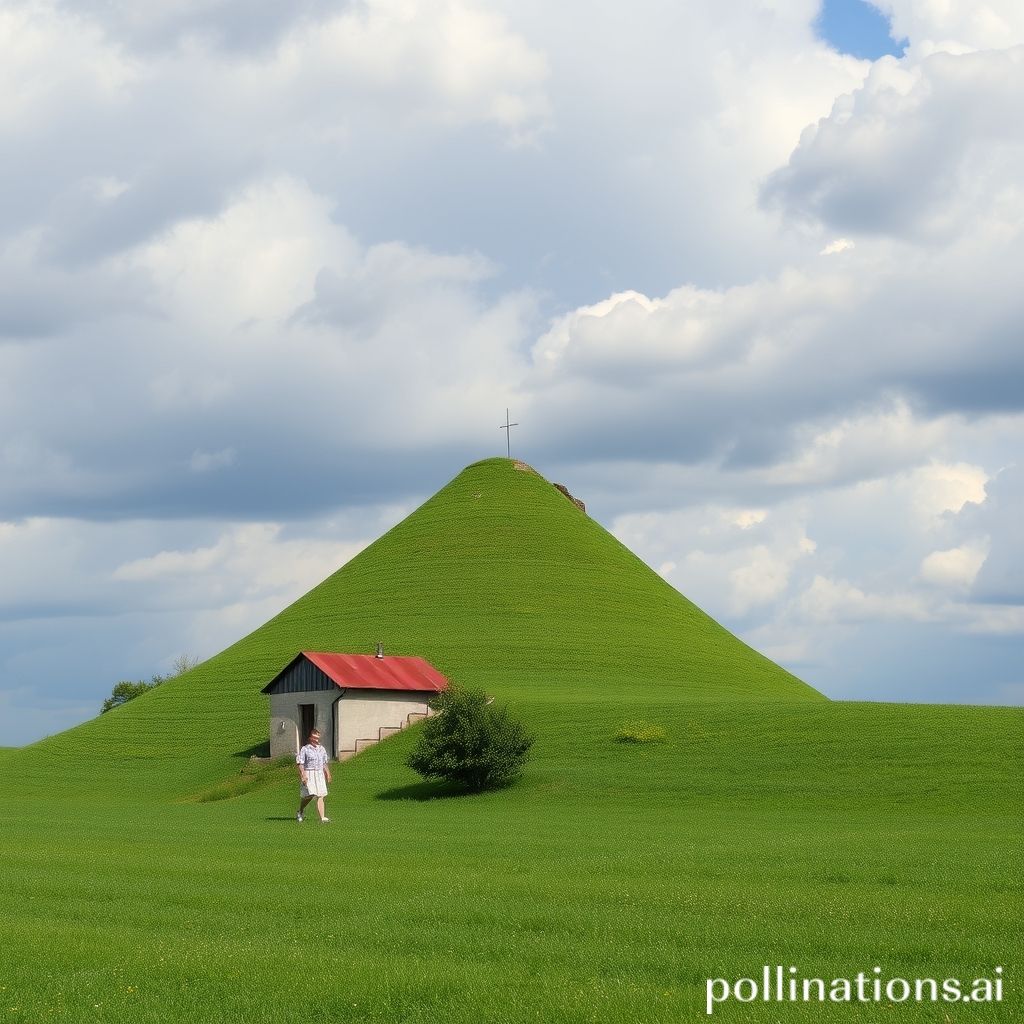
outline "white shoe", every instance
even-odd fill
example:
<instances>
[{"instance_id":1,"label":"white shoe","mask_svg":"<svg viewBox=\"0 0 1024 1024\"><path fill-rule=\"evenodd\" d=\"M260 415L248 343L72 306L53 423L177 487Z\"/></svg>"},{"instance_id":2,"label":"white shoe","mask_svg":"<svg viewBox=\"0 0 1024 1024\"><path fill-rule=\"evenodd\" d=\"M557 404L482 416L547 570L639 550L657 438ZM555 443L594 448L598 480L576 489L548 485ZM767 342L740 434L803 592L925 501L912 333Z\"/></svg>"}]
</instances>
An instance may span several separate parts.
<instances>
[{"instance_id":1,"label":"white shoe","mask_svg":"<svg viewBox=\"0 0 1024 1024\"><path fill-rule=\"evenodd\" d=\"M301 812L300 812L296 814L296 818L297 822L303 822L304 818Z\"/></svg>"},{"instance_id":2,"label":"white shoe","mask_svg":"<svg viewBox=\"0 0 1024 1024\"><path fill-rule=\"evenodd\" d=\"M331 819L329 817L325 817L321 819L321 824L325 824L329 823Z\"/></svg>"}]
</instances>

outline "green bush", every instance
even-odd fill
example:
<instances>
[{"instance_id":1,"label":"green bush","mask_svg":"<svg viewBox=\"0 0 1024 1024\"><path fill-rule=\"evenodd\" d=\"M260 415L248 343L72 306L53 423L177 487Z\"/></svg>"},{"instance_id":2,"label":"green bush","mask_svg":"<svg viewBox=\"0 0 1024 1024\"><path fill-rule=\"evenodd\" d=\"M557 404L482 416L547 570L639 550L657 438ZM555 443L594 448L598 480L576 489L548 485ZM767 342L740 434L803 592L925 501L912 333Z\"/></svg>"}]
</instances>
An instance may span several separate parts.
<instances>
[{"instance_id":1,"label":"green bush","mask_svg":"<svg viewBox=\"0 0 1024 1024\"><path fill-rule=\"evenodd\" d=\"M105 713L130 701L144 693L162 684L164 677L154 676L152 682L138 681L121 681L114 685L111 695L104 700L101 709L101 713Z\"/></svg>"},{"instance_id":2,"label":"green bush","mask_svg":"<svg viewBox=\"0 0 1024 1024\"><path fill-rule=\"evenodd\" d=\"M199 663L198 659L186 654L182 654L175 659L171 672L166 675L155 674L149 683L143 680L135 681L120 681L113 687L111 695L104 700L101 709L101 714L121 706L148 691L195 668Z\"/></svg>"},{"instance_id":3,"label":"green bush","mask_svg":"<svg viewBox=\"0 0 1024 1024\"><path fill-rule=\"evenodd\" d=\"M617 732L615 738L617 742L635 744L666 742L667 735L665 729L660 726L644 721L625 723Z\"/></svg>"},{"instance_id":4,"label":"green bush","mask_svg":"<svg viewBox=\"0 0 1024 1024\"><path fill-rule=\"evenodd\" d=\"M506 786L521 773L534 739L505 709L492 705L483 690L452 689L441 695L434 704L437 713L425 722L417 745L407 760L407 765L425 778L449 781L476 792Z\"/></svg>"}]
</instances>

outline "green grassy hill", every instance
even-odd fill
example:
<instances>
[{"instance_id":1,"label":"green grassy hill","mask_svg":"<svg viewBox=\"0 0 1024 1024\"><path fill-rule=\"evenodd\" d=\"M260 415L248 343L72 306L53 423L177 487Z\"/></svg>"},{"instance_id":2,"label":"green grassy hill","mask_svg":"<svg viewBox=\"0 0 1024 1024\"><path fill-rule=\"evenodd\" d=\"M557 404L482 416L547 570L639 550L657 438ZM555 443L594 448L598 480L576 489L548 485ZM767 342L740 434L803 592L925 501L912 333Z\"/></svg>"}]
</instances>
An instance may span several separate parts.
<instances>
[{"instance_id":1,"label":"green grassy hill","mask_svg":"<svg viewBox=\"0 0 1024 1024\"><path fill-rule=\"evenodd\" d=\"M81 765L75 783L102 788L110 783L111 766L128 757L136 773L157 788L191 787L267 737L267 703L258 690L301 649L371 652L379 638L391 654L421 654L459 683L484 686L504 697L548 698L554 701L633 700L824 700L817 692L747 646L686 599L543 478L503 458L473 464L388 533L268 623L196 669L98 719L35 746L35 751L53 750Z\"/></svg>"},{"instance_id":2,"label":"green grassy hill","mask_svg":"<svg viewBox=\"0 0 1024 1024\"><path fill-rule=\"evenodd\" d=\"M1002 1004L725 1004L710 1019L731 1022L1002 1022L1021 1018L1024 797L1018 775L1024 752L1024 709L832 703L748 648L684 599L541 478L493 459L470 467L405 521L272 621L192 672L91 723L4 756L0 781L0 948L0 1018L10 1021L292 1024L316 1019L349 1024L588 1024L670 1024L704 1018L706 978L757 977L765 964L795 965L805 976L850 977L879 965L888 977L974 979L1003 966L1009 994ZM301 647L370 651L380 637L392 653L422 653L459 680L497 692L538 736L527 774L507 791L445 799L403 765L417 732L409 729L338 767L328 804L333 823L295 822L296 780L291 766L243 775L246 749L265 738L268 711L258 688ZM618 727L638 717L664 728L667 742L633 747L614 742Z\"/></svg>"}]
</instances>

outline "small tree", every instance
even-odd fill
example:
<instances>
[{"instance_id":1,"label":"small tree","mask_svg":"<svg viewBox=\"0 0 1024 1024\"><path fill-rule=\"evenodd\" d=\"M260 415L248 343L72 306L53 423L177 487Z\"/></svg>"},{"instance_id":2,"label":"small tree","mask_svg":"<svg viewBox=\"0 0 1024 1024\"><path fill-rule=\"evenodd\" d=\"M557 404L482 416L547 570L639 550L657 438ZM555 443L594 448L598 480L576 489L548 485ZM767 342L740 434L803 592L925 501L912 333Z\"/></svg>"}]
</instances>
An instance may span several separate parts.
<instances>
[{"instance_id":1,"label":"small tree","mask_svg":"<svg viewBox=\"0 0 1024 1024\"><path fill-rule=\"evenodd\" d=\"M171 671L166 678L173 678L182 675L196 667L199 663L199 658L191 655L187 653L183 653L175 658Z\"/></svg>"},{"instance_id":2,"label":"small tree","mask_svg":"<svg viewBox=\"0 0 1024 1024\"><path fill-rule=\"evenodd\" d=\"M134 699L143 693L163 683L163 677L153 677L153 682L137 681L120 681L113 687L111 695L103 701L101 713L105 713Z\"/></svg>"},{"instance_id":3,"label":"small tree","mask_svg":"<svg viewBox=\"0 0 1024 1024\"><path fill-rule=\"evenodd\" d=\"M165 682L189 671L199 663L199 659L183 653L173 663L171 672L166 675L155 674L148 683L144 680L132 681L119 681L113 688L110 696L104 700L101 709L101 713L105 713L130 701Z\"/></svg>"},{"instance_id":4,"label":"small tree","mask_svg":"<svg viewBox=\"0 0 1024 1024\"><path fill-rule=\"evenodd\" d=\"M441 779L460 784L475 792L501 787L513 781L521 772L534 739L506 710L491 704L483 691L455 689L443 693L433 705L439 713L425 722L417 745L407 760L407 765L426 779Z\"/></svg>"}]
</instances>

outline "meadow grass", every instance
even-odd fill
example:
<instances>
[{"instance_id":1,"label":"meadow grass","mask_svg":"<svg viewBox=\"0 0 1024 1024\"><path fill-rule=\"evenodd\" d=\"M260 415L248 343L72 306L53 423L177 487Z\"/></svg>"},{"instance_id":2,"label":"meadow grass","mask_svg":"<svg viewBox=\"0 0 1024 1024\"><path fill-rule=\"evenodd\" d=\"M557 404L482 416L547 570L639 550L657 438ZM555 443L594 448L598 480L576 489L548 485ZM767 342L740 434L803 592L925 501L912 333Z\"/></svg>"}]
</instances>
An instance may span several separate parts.
<instances>
[{"instance_id":1,"label":"meadow grass","mask_svg":"<svg viewBox=\"0 0 1024 1024\"><path fill-rule=\"evenodd\" d=\"M725 1004L714 1017L734 1021L842 1020L1003 1021L1019 1014L1022 800L1018 771L1024 751L1024 714L1021 710L832 703L740 642L665 583L540 477L494 459L469 468L405 521L271 622L198 668L77 729L1 756L0 789L0 1019L135 1022L500 1022L669 1021L704 1017L705 978L748 976L777 963L841 978L880 964L891 975L974 978L1003 965L1010 992L1002 1005L880 1007ZM425 655L458 682L493 692L538 736L526 774L506 791L459 798L420 780L404 764L417 730L401 733L337 768L328 826L294 820L297 780L290 766L253 767L247 759L266 743L267 706L258 689L300 649L370 651L380 638L391 652ZM665 729L664 742L625 744L614 739L622 724L639 720Z\"/></svg>"},{"instance_id":2,"label":"meadow grass","mask_svg":"<svg viewBox=\"0 0 1024 1024\"><path fill-rule=\"evenodd\" d=\"M1021 965L1021 831L1024 817L1018 777L1024 717L1016 710L850 704L656 703L645 710L670 733L665 743L627 747L613 735L631 708L608 700L577 706L536 699L513 708L538 737L533 760L521 782L499 793L446 799L403 766L415 729L337 767L328 826L294 820L295 780L282 775L249 794L210 803L176 802L135 787L129 770L121 794L31 801L11 785L0 805L5 883L0 909L5 950L3 1008L8 1020L256 1021L674 1021L702 1016L705 978L747 976L768 962L844 978L879 964L894 975L974 978L1002 965L1012 983ZM1011 1020L1021 1007L1017 997L991 1006L820 1007L725 1004L714 1017L727 1020Z\"/></svg>"}]
</instances>

